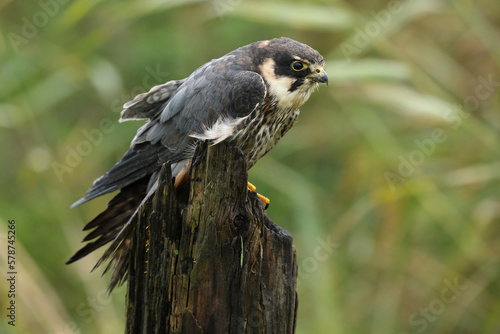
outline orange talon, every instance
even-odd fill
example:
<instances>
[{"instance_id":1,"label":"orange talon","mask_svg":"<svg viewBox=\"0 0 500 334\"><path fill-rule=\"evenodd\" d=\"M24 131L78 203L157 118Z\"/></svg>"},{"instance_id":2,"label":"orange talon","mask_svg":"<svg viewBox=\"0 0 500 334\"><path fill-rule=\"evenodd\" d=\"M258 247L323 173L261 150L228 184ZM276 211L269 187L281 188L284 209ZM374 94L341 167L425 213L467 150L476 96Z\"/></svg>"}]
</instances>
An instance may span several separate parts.
<instances>
[{"instance_id":1,"label":"orange talon","mask_svg":"<svg viewBox=\"0 0 500 334\"><path fill-rule=\"evenodd\" d=\"M267 205L268 206L270 202L269 198L266 197L258 193L257 194L257 195L263 202L266 206L267 209Z\"/></svg>"},{"instance_id":2,"label":"orange talon","mask_svg":"<svg viewBox=\"0 0 500 334\"><path fill-rule=\"evenodd\" d=\"M270 200L268 198L258 193L257 194L257 195L265 205L267 209L268 204L269 206ZM248 190L256 192L256 188L252 183L248 182Z\"/></svg>"},{"instance_id":3,"label":"orange talon","mask_svg":"<svg viewBox=\"0 0 500 334\"><path fill-rule=\"evenodd\" d=\"M252 184L253 183L247 182L248 186L248 190L252 191L256 191L256 187Z\"/></svg>"}]
</instances>

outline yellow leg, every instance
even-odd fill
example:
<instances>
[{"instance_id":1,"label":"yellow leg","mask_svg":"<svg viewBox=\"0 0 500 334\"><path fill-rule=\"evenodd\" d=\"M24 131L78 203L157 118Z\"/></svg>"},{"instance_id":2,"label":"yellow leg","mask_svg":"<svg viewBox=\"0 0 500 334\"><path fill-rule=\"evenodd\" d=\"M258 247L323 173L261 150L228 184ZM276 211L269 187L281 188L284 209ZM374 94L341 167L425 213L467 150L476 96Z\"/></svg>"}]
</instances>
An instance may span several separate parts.
<instances>
[{"instance_id":1,"label":"yellow leg","mask_svg":"<svg viewBox=\"0 0 500 334\"><path fill-rule=\"evenodd\" d=\"M268 198L258 193L257 194L258 196L266 206L267 209L268 204L269 206L270 200ZM252 191L256 191L256 188L252 183L248 182L248 190Z\"/></svg>"}]
</instances>

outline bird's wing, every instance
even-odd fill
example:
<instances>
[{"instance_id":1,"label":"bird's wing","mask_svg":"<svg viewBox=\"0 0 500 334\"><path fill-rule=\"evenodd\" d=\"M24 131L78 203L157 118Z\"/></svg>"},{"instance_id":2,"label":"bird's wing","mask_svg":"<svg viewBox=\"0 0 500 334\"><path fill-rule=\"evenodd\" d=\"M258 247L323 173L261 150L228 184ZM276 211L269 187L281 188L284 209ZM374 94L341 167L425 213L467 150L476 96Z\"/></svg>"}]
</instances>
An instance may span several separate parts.
<instances>
[{"instance_id":1,"label":"bird's wing","mask_svg":"<svg viewBox=\"0 0 500 334\"><path fill-rule=\"evenodd\" d=\"M150 122L140 129L133 141L132 145L139 145L146 142L154 144L160 142L172 152L182 151L189 145L192 138L197 138L208 130L215 131L213 127L223 124L234 124L249 116L264 100L267 90L263 79L258 73L240 69L241 65L233 63L235 56L227 56L208 63L196 70L178 90L154 122Z\"/></svg>"},{"instance_id":2,"label":"bird's wing","mask_svg":"<svg viewBox=\"0 0 500 334\"><path fill-rule=\"evenodd\" d=\"M121 113L120 122L132 120L152 119L160 112L167 101L174 95L177 90L187 79L169 81L164 84L152 87L148 92L139 94L132 100L124 104L124 108Z\"/></svg>"},{"instance_id":3,"label":"bird's wing","mask_svg":"<svg viewBox=\"0 0 500 334\"><path fill-rule=\"evenodd\" d=\"M122 188L160 169L161 164L169 160L172 164L191 157L197 141L201 139L217 139L221 136L227 138L245 121L255 115L254 110L263 103L267 91L263 78L257 73L244 70L244 66L234 60L235 56L226 56L207 63L197 70L180 85L173 95L163 105L161 111L140 129L134 139L131 147L113 168L95 181L91 189L89 189L85 197L74 203L72 207L82 204L94 198ZM142 111L139 115L146 115L148 111Z\"/></svg>"}]
</instances>

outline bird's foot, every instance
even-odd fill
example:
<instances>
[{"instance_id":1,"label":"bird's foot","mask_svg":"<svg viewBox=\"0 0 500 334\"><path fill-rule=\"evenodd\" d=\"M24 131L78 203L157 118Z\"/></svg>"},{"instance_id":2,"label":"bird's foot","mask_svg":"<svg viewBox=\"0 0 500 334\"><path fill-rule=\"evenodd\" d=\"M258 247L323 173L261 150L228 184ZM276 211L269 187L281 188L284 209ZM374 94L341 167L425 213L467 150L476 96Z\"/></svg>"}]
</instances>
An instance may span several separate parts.
<instances>
[{"instance_id":1,"label":"bird's foot","mask_svg":"<svg viewBox=\"0 0 500 334\"><path fill-rule=\"evenodd\" d=\"M266 210L269 205L270 201L270 200L266 197L258 193L257 194L257 195L265 205ZM248 182L247 181L248 186L248 190L255 192L256 190L256 188L252 183Z\"/></svg>"}]
</instances>

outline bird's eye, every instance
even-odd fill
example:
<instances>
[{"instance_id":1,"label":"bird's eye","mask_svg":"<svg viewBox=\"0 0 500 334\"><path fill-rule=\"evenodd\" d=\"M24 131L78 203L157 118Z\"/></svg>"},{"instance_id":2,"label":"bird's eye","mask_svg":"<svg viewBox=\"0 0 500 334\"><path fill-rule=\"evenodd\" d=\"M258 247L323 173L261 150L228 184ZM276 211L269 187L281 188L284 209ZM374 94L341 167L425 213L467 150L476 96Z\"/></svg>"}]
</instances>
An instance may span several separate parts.
<instances>
[{"instance_id":1,"label":"bird's eye","mask_svg":"<svg viewBox=\"0 0 500 334\"><path fill-rule=\"evenodd\" d=\"M307 65L304 63L300 61L294 61L291 66L293 70L297 71L301 71L307 68Z\"/></svg>"}]
</instances>

